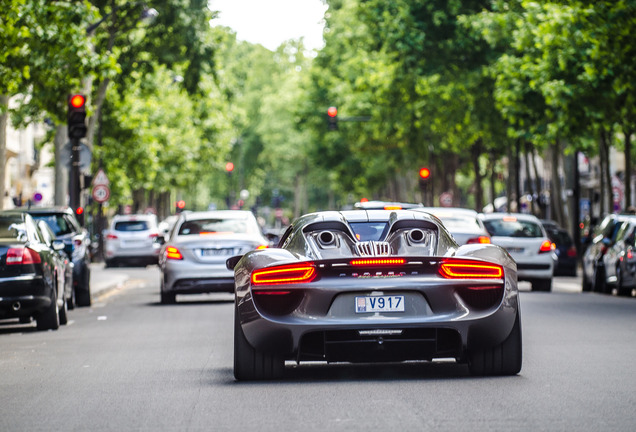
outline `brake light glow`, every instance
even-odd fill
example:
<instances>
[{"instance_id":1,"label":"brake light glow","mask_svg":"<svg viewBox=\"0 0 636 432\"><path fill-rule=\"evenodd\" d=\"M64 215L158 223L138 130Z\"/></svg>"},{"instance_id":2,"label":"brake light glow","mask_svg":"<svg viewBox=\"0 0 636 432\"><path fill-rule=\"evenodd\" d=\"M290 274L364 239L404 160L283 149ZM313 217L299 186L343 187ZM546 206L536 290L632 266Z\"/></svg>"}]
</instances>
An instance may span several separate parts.
<instances>
[{"instance_id":1,"label":"brake light glow","mask_svg":"<svg viewBox=\"0 0 636 432\"><path fill-rule=\"evenodd\" d=\"M385 265L400 265L406 263L405 259L401 258L388 258L386 259L358 259L350 261L350 265L355 266L364 266Z\"/></svg>"},{"instance_id":2,"label":"brake light glow","mask_svg":"<svg viewBox=\"0 0 636 432\"><path fill-rule=\"evenodd\" d=\"M158 237L158 233L152 233L148 235L150 236L148 237L152 238L156 238Z\"/></svg>"},{"instance_id":3,"label":"brake light glow","mask_svg":"<svg viewBox=\"0 0 636 432\"><path fill-rule=\"evenodd\" d=\"M459 260L445 260L440 263L439 272L442 277L449 279L501 279L503 276L503 267L497 264L485 263L477 261Z\"/></svg>"},{"instance_id":4,"label":"brake light glow","mask_svg":"<svg viewBox=\"0 0 636 432\"><path fill-rule=\"evenodd\" d=\"M517 218L513 216L504 216L502 219L503 221L508 222L516 222L517 220Z\"/></svg>"},{"instance_id":5,"label":"brake light glow","mask_svg":"<svg viewBox=\"0 0 636 432\"><path fill-rule=\"evenodd\" d=\"M6 259L6 265L16 265L37 264L41 264L41 258L39 254L35 251L31 249L25 247L23 248L9 248L7 252Z\"/></svg>"},{"instance_id":6,"label":"brake light glow","mask_svg":"<svg viewBox=\"0 0 636 432\"><path fill-rule=\"evenodd\" d=\"M472 238L467 241L467 244L490 244L491 242L490 237L486 236L481 236L473 238Z\"/></svg>"},{"instance_id":7,"label":"brake light glow","mask_svg":"<svg viewBox=\"0 0 636 432\"><path fill-rule=\"evenodd\" d=\"M301 263L297 264L288 265L259 269L252 271L251 281L252 285L267 285L282 284L305 283L311 282L317 275L313 263Z\"/></svg>"},{"instance_id":8,"label":"brake light glow","mask_svg":"<svg viewBox=\"0 0 636 432\"><path fill-rule=\"evenodd\" d=\"M539 251L539 253L542 253L549 252L555 249L556 247L556 245L548 240L545 240L541 245Z\"/></svg>"},{"instance_id":9,"label":"brake light glow","mask_svg":"<svg viewBox=\"0 0 636 432\"><path fill-rule=\"evenodd\" d=\"M388 205L383 207L385 208L383 209L388 210L401 210L402 208L401 206L397 205Z\"/></svg>"},{"instance_id":10,"label":"brake light glow","mask_svg":"<svg viewBox=\"0 0 636 432\"><path fill-rule=\"evenodd\" d=\"M270 246L266 245L259 245L256 249L259 250L266 249Z\"/></svg>"},{"instance_id":11,"label":"brake light glow","mask_svg":"<svg viewBox=\"0 0 636 432\"><path fill-rule=\"evenodd\" d=\"M168 248L167 246L165 253L166 259L181 260L183 260L183 256L179 250L175 247L169 246Z\"/></svg>"},{"instance_id":12,"label":"brake light glow","mask_svg":"<svg viewBox=\"0 0 636 432\"><path fill-rule=\"evenodd\" d=\"M568 249L567 254L567 256L573 258L577 256L577 251L575 247L573 246L572 246Z\"/></svg>"},{"instance_id":13,"label":"brake light glow","mask_svg":"<svg viewBox=\"0 0 636 432\"><path fill-rule=\"evenodd\" d=\"M112 240L117 239L118 237L117 235L113 234L108 234L106 237L107 239Z\"/></svg>"}]
</instances>

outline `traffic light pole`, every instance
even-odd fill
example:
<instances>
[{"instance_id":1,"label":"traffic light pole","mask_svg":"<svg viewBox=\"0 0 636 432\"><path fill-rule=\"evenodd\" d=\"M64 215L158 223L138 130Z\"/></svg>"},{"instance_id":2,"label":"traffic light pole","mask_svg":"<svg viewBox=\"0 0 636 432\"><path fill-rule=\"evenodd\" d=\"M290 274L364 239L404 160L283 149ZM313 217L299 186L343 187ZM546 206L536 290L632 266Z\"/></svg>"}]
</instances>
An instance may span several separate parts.
<instances>
[{"instance_id":1,"label":"traffic light pole","mask_svg":"<svg viewBox=\"0 0 636 432\"><path fill-rule=\"evenodd\" d=\"M71 163L69 191L70 201L70 205L74 212L81 206L80 199L80 139L71 137L70 140L72 148L71 155Z\"/></svg>"}]
</instances>

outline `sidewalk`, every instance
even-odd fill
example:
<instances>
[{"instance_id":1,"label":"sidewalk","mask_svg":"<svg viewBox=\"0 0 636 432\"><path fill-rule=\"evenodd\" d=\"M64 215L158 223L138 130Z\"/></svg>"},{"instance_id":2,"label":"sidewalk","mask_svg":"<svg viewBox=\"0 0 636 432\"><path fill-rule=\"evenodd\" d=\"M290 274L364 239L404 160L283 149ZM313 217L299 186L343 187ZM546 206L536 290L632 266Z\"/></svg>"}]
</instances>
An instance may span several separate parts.
<instances>
[{"instance_id":1,"label":"sidewalk","mask_svg":"<svg viewBox=\"0 0 636 432\"><path fill-rule=\"evenodd\" d=\"M91 297L95 298L102 294L119 286L122 285L129 280L129 276L123 272L116 269L110 269L106 270L104 263L91 263L90 266L91 272L90 281Z\"/></svg>"}]
</instances>

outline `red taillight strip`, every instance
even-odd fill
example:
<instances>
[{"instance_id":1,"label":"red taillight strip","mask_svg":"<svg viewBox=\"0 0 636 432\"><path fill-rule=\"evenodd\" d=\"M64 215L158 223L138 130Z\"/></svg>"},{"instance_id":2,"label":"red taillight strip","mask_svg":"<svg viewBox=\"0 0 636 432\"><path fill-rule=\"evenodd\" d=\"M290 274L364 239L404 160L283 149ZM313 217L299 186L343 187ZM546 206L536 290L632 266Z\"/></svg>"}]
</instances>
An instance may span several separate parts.
<instances>
[{"instance_id":1,"label":"red taillight strip","mask_svg":"<svg viewBox=\"0 0 636 432\"><path fill-rule=\"evenodd\" d=\"M449 279L471 279L475 278L480 279L499 279L503 278L503 267L497 264L485 263L477 261L451 260L445 260L440 263L439 272L442 277Z\"/></svg>"},{"instance_id":2,"label":"red taillight strip","mask_svg":"<svg viewBox=\"0 0 636 432\"><path fill-rule=\"evenodd\" d=\"M406 263L405 259L401 258L389 258L385 259L358 259L350 261L350 265L355 266L383 265L400 265Z\"/></svg>"},{"instance_id":3,"label":"red taillight strip","mask_svg":"<svg viewBox=\"0 0 636 432\"><path fill-rule=\"evenodd\" d=\"M261 290L257 290L259 291L254 291L254 294L263 295L269 295L274 296L283 295L287 295L291 293L291 291L277 291Z\"/></svg>"},{"instance_id":4,"label":"red taillight strip","mask_svg":"<svg viewBox=\"0 0 636 432\"><path fill-rule=\"evenodd\" d=\"M315 266L311 263L301 263L260 269L252 271L251 281L252 285L265 285L282 284L305 283L310 282L317 276Z\"/></svg>"}]
</instances>

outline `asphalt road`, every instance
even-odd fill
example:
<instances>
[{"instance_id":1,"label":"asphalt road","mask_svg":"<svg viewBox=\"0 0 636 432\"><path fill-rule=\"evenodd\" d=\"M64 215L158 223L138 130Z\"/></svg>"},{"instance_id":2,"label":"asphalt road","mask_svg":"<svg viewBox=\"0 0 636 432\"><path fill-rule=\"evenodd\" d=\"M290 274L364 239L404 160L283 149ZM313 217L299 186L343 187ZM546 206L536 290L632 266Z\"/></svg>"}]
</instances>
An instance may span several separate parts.
<instances>
[{"instance_id":1,"label":"asphalt road","mask_svg":"<svg viewBox=\"0 0 636 432\"><path fill-rule=\"evenodd\" d=\"M285 379L279 382L235 383L232 373L232 296L224 294L181 298L177 305L165 306L159 304L157 268L102 270L96 276L103 280L118 280L116 288L103 291L92 307L70 311L70 323L57 331L37 332L33 326L0 324L0 431L239 431L420 431L424 430L481 431L636 431L636 376L633 372L636 355L636 298L624 298L581 292L577 279L557 278L554 293L521 293L525 364L519 377L473 378L465 366L452 363L415 363L387 365L335 365L313 364L297 366L288 363Z\"/></svg>"}]
</instances>

